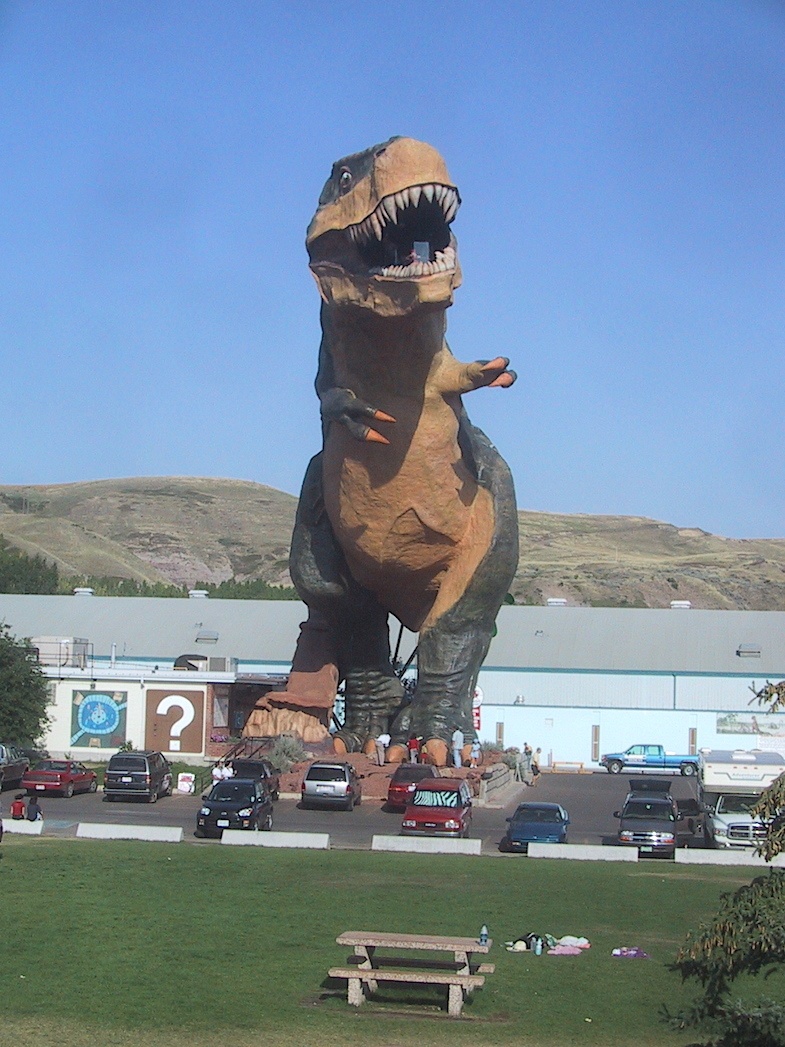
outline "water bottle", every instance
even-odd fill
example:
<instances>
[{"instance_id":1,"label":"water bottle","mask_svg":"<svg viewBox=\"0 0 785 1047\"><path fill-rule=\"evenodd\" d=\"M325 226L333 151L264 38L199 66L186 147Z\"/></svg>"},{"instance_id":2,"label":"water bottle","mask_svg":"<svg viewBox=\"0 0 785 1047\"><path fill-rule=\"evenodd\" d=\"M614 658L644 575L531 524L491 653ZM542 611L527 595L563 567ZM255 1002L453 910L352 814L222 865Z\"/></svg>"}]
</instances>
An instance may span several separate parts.
<instances>
[{"instance_id":1,"label":"water bottle","mask_svg":"<svg viewBox=\"0 0 785 1047\"><path fill-rule=\"evenodd\" d=\"M487 925L483 924L480 931L479 940L479 944L483 946L487 945L488 941L488 929Z\"/></svg>"},{"instance_id":2,"label":"water bottle","mask_svg":"<svg viewBox=\"0 0 785 1047\"><path fill-rule=\"evenodd\" d=\"M543 947L542 939L539 937L535 939L534 946L534 954L537 956L541 955Z\"/></svg>"}]
</instances>

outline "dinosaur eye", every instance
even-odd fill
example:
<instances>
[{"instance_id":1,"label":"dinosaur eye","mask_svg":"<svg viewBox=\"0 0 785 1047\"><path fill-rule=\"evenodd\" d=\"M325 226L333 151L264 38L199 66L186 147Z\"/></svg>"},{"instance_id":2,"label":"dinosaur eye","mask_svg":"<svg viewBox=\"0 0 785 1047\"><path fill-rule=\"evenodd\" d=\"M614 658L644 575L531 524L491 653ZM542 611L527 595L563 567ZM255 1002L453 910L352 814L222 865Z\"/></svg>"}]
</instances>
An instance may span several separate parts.
<instances>
[{"instance_id":1,"label":"dinosaur eye","mask_svg":"<svg viewBox=\"0 0 785 1047\"><path fill-rule=\"evenodd\" d=\"M343 168L339 176L339 188L342 193L348 192L353 183L353 178L351 173L347 168Z\"/></svg>"}]
</instances>

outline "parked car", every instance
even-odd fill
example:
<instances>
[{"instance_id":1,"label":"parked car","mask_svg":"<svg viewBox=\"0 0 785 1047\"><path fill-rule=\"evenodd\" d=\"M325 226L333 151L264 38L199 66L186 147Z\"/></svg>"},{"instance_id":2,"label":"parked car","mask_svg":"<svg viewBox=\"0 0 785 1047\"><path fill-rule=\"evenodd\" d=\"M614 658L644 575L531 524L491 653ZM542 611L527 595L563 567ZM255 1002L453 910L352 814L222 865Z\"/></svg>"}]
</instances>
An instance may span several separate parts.
<instances>
[{"instance_id":1,"label":"parked car","mask_svg":"<svg viewBox=\"0 0 785 1047\"><path fill-rule=\"evenodd\" d=\"M171 796L173 787L173 777L171 767L165 757L158 751L145 750L136 752L118 752L110 758L104 777L104 799L141 797L154 804L160 796Z\"/></svg>"},{"instance_id":2,"label":"parked car","mask_svg":"<svg viewBox=\"0 0 785 1047\"><path fill-rule=\"evenodd\" d=\"M277 801L279 797L279 769L275 768L268 759L257 759L232 758L231 763L236 777L257 779L263 782L273 801Z\"/></svg>"},{"instance_id":3,"label":"parked car","mask_svg":"<svg viewBox=\"0 0 785 1047\"><path fill-rule=\"evenodd\" d=\"M629 781L630 791L627 795L622 809L613 813L619 820L618 841L620 845L637 847L639 855L659 855L672 858L678 843L678 823L683 820L676 801L670 794L670 781L661 779L643 778Z\"/></svg>"},{"instance_id":4,"label":"parked car","mask_svg":"<svg viewBox=\"0 0 785 1047\"><path fill-rule=\"evenodd\" d=\"M362 791L359 776L350 764L341 762L315 762L306 770L301 787L301 804L304 809L314 806L339 807L351 811L355 805L361 803Z\"/></svg>"},{"instance_id":5,"label":"parked car","mask_svg":"<svg viewBox=\"0 0 785 1047\"><path fill-rule=\"evenodd\" d=\"M95 771L89 769L82 763L71 760L56 760L48 759L39 762L23 776L21 786L31 794L36 792L59 793L69 798L76 792L95 792L97 788L97 776Z\"/></svg>"},{"instance_id":6,"label":"parked car","mask_svg":"<svg viewBox=\"0 0 785 1047\"><path fill-rule=\"evenodd\" d=\"M418 785L405 812L401 828L402 835L467 837L471 826L472 802L468 785L464 779L450 778L437 778L423 781Z\"/></svg>"},{"instance_id":7,"label":"parked car","mask_svg":"<svg viewBox=\"0 0 785 1047\"><path fill-rule=\"evenodd\" d=\"M215 783L209 794L202 797L203 805L198 812L195 835L199 837L211 836L221 837L225 829L237 830L270 831L273 825L273 809L271 796L261 780L254 778L241 778L235 777Z\"/></svg>"},{"instance_id":8,"label":"parked car","mask_svg":"<svg viewBox=\"0 0 785 1047\"><path fill-rule=\"evenodd\" d=\"M0 787L14 786L18 787L29 767L29 761L23 750L13 745L0 744Z\"/></svg>"},{"instance_id":9,"label":"parked car","mask_svg":"<svg viewBox=\"0 0 785 1047\"><path fill-rule=\"evenodd\" d=\"M519 805L513 815L505 820L508 824L506 832L500 843L500 850L507 852L517 851L526 853L530 842L565 843L567 838L567 828L570 822L569 816L565 809L556 803L539 802L526 802Z\"/></svg>"},{"instance_id":10,"label":"parked car","mask_svg":"<svg viewBox=\"0 0 785 1047\"><path fill-rule=\"evenodd\" d=\"M439 777L438 773L434 766L408 763L399 765L392 776L388 787L387 806L394 809L405 809L409 804L418 784L424 780Z\"/></svg>"}]
</instances>

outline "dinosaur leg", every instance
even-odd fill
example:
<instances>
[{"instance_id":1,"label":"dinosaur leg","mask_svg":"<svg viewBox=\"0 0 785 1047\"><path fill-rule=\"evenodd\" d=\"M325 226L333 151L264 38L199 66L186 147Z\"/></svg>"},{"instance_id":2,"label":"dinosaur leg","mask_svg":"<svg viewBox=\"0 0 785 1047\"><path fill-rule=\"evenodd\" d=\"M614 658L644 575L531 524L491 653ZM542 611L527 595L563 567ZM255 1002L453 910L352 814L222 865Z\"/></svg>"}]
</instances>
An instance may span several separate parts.
<instances>
[{"instance_id":1,"label":"dinosaur leg","mask_svg":"<svg viewBox=\"0 0 785 1047\"><path fill-rule=\"evenodd\" d=\"M323 504L321 454L313 458L308 468L301 493L290 556L290 573L300 596L309 607L309 620L317 619L321 630L327 629L330 643L323 642L320 650L332 653L323 655L326 671L320 675L325 679L334 679L345 681L346 722L334 738L334 743L345 751L358 751L373 747L373 740L388 729L390 719L400 706L405 690L391 667L388 616L374 595L357 583L351 575L342 552L335 539ZM314 663L311 670L318 674L320 667Z\"/></svg>"},{"instance_id":2,"label":"dinosaur leg","mask_svg":"<svg viewBox=\"0 0 785 1047\"><path fill-rule=\"evenodd\" d=\"M514 488L508 467L483 432L466 423L462 431L464 452L472 458L479 480L493 495L494 516L493 535L489 546L464 592L454 605L420 633L417 658L418 682L410 708L396 721L393 742L400 747L410 731L425 739L430 760L441 766L446 764L452 734L456 726L463 732L466 753L476 735L472 718L472 702L479 672L493 636L496 616L512 581L518 562L518 535Z\"/></svg>"}]
</instances>

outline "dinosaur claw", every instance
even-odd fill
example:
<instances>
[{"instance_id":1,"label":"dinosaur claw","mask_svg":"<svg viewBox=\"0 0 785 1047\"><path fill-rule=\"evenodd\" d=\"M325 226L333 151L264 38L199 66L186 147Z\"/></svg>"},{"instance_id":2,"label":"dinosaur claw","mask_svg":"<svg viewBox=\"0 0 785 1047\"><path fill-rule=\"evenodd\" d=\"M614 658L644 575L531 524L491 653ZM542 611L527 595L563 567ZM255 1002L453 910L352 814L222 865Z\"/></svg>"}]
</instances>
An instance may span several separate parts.
<instances>
[{"instance_id":1,"label":"dinosaur claw","mask_svg":"<svg viewBox=\"0 0 785 1047\"><path fill-rule=\"evenodd\" d=\"M389 445L389 440L379 433L368 427L364 437L365 441L370 442L374 442Z\"/></svg>"},{"instance_id":2,"label":"dinosaur claw","mask_svg":"<svg viewBox=\"0 0 785 1047\"><path fill-rule=\"evenodd\" d=\"M397 420L394 417L378 409L374 412L373 416L375 420L393 423Z\"/></svg>"}]
</instances>

